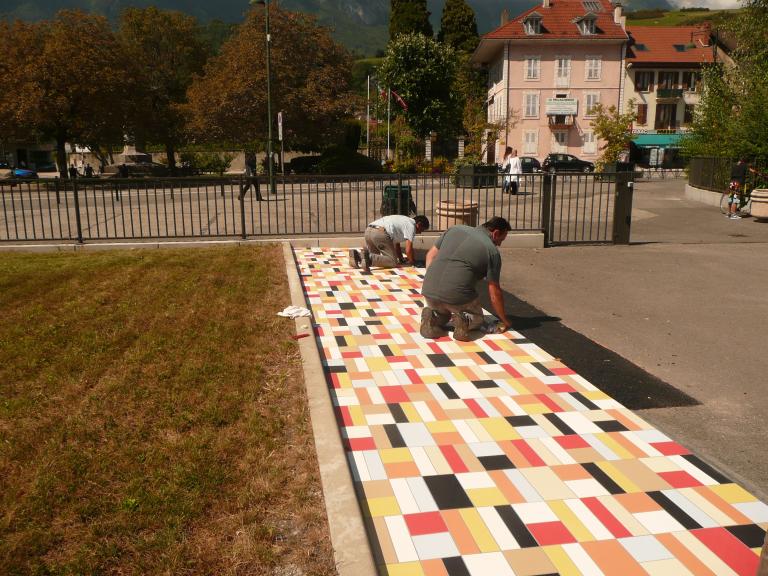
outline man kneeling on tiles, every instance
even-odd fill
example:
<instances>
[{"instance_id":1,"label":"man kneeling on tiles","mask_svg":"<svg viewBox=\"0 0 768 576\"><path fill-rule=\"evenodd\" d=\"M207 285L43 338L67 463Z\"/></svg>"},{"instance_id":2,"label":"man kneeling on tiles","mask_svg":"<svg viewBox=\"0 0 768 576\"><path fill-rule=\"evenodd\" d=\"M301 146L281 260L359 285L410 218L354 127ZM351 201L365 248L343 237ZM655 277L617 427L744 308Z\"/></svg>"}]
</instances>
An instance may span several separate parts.
<instances>
[{"instance_id":1,"label":"man kneeling on tiles","mask_svg":"<svg viewBox=\"0 0 768 576\"><path fill-rule=\"evenodd\" d=\"M418 215L413 218L401 215L390 215L371 222L367 227L364 235L366 246L362 251L350 250L349 255L349 267L361 268L366 273L370 271L370 267L393 268L402 262L412 266L415 265L413 243L415 235L429 229L429 221L426 216ZM400 243L405 241L405 255L403 255Z\"/></svg>"},{"instance_id":2,"label":"man kneeling on tiles","mask_svg":"<svg viewBox=\"0 0 768 576\"><path fill-rule=\"evenodd\" d=\"M447 334L446 325L450 318L454 326L454 340L470 341L469 333L483 326L483 312L477 292L477 284L483 278L487 279L490 299L493 310L501 322L498 331L505 331L512 326L505 313L503 293L499 284L501 265L501 257L497 247L501 245L512 228L506 219L495 217L477 228L461 225L452 227L441 236L427 254L426 259L427 269L422 289L427 305L422 311L420 333L424 338L438 338Z\"/></svg>"}]
</instances>

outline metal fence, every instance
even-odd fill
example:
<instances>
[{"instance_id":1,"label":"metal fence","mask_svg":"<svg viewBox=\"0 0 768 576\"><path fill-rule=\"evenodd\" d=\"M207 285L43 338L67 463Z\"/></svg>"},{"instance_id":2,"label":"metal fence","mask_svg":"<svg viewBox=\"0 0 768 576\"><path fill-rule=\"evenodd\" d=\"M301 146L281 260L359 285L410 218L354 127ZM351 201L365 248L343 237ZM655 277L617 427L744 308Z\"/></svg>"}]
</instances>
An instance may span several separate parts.
<instances>
[{"instance_id":1,"label":"metal fence","mask_svg":"<svg viewBox=\"0 0 768 576\"><path fill-rule=\"evenodd\" d=\"M445 202L472 207L479 224L495 216L504 216L516 231L545 231L551 243L611 242L614 216L615 177L586 174L528 174L521 176L518 194L512 195L502 192L500 175L477 174L457 178L445 175L392 175L357 176L278 176L274 192L263 178L202 178L41 180L21 181L0 180L0 241L112 240L229 237L273 237L311 235L361 234L369 222L390 211L408 214L411 199L416 212L428 216L434 231L446 227ZM391 191L396 192L396 205L392 204Z\"/></svg>"},{"instance_id":2,"label":"metal fence","mask_svg":"<svg viewBox=\"0 0 768 576\"><path fill-rule=\"evenodd\" d=\"M693 187L720 192L727 190L730 182L731 169L738 159L734 158L710 157L697 157L690 160L689 169L689 184ZM768 179L765 175L768 171L768 164L765 159L747 159L749 166L756 170L757 174L748 171L745 183L748 189L768 186Z\"/></svg>"}]
</instances>

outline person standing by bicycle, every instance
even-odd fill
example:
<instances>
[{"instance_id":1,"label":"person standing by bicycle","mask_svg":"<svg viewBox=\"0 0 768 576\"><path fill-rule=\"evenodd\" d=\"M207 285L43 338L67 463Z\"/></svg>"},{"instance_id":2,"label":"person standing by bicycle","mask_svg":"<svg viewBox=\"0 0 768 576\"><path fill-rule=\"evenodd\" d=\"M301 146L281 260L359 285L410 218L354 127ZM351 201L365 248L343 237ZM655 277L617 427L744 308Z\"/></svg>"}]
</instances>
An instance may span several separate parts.
<instances>
[{"instance_id":1,"label":"person standing by bicycle","mask_svg":"<svg viewBox=\"0 0 768 576\"><path fill-rule=\"evenodd\" d=\"M742 199L746 190L746 181L747 171L754 173L757 172L749 165L744 157L740 157L737 163L733 165L731 172L729 188L731 192L729 196L728 203L729 207L727 217L733 220L737 220L742 217L737 213L742 203Z\"/></svg>"}]
</instances>

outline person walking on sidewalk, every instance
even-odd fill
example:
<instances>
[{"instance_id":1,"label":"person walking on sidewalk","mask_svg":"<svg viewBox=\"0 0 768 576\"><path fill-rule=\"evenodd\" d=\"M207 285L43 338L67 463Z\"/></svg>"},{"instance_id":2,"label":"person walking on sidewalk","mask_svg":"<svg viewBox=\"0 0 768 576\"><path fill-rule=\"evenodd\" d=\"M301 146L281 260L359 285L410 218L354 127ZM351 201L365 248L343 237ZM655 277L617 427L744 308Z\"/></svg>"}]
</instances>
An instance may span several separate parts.
<instances>
[{"instance_id":1,"label":"person walking on sidewalk","mask_svg":"<svg viewBox=\"0 0 768 576\"><path fill-rule=\"evenodd\" d=\"M731 170L729 188L731 192L728 200L729 208L729 212L727 216L730 219L737 220L741 218L738 214L742 197L745 192L747 171L755 173L754 169L748 165L746 159L742 157L734 164Z\"/></svg>"},{"instance_id":2,"label":"person walking on sidewalk","mask_svg":"<svg viewBox=\"0 0 768 576\"><path fill-rule=\"evenodd\" d=\"M429 221L426 216L418 215L413 218L401 215L390 215L371 222L367 227L364 235L366 246L360 251L352 249L349 253L349 266L356 268L362 268L365 273L369 272L371 266L386 268L395 268L401 261L410 265L415 265L413 242L415 235L429 229ZM405 256L403 253L400 244L405 241Z\"/></svg>"},{"instance_id":3,"label":"person walking on sidewalk","mask_svg":"<svg viewBox=\"0 0 768 576\"><path fill-rule=\"evenodd\" d=\"M517 195L520 175L522 172L522 166L516 150L511 147L507 146L505 151L504 160L502 166L502 170L504 174L503 187L503 192Z\"/></svg>"},{"instance_id":4,"label":"person walking on sidewalk","mask_svg":"<svg viewBox=\"0 0 768 576\"><path fill-rule=\"evenodd\" d=\"M441 236L427 254L426 261L427 269L422 288L422 294L425 298L426 306L422 311L420 333L424 338L438 338L447 334L446 325L450 318L454 326L454 340L470 341L470 332L483 326L483 313L477 290L477 284L483 277L487 279L491 305L501 324L498 331L507 331L512 325L505 313L503 293L500 286L501 258L498 248L506 238L511 227L507 220L497 216L477 228L461 225L452 227Z\"/></svg>"}]
</instances>

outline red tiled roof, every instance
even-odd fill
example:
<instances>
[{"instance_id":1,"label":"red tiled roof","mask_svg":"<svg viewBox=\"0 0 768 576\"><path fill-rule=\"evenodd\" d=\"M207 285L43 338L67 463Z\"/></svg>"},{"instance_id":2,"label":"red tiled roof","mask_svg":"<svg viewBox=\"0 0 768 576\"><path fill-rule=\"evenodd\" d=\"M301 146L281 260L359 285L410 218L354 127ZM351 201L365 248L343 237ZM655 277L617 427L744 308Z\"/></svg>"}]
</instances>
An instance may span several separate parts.
<instances>
[{"instance_id":1,"label":"red tiled roof","mask_svg":"<svg viewBox=\"0 0 768 576\"><path fill-rule=\"evenodd\" d=\"M694 26L663 27L649 26L635 26L627 30L634 41L634 45L629 48L626 61L637 64L678 63L698 63L713 62L713 48L702 44L711 44L708 27Z\"/></svg>"},{"instance_id":2,"label":"red tiled roof","mask_svg":"<svg viewBox=\"0 0 768 576\"><path fill-rule=\"evenodd\" d=\"M596 12L587 8L582 0L551 0L549 7L538 5L512 19L507 23L483 36L483 40L490 39L506 40L511 39L525 39L530 41L560 39L578 39L587 41L591 39L626 39L627 35L623 28L614 22L614 8L608 0L593 0L598 4L602 6L602 10ZM597 33L593 35L582 35L575 21L591 12L595 12ZM533 35L526 34L523 27L523 21L526 17L535 12L541 15L541 34Z\"/></svg>"}]
</instances>

